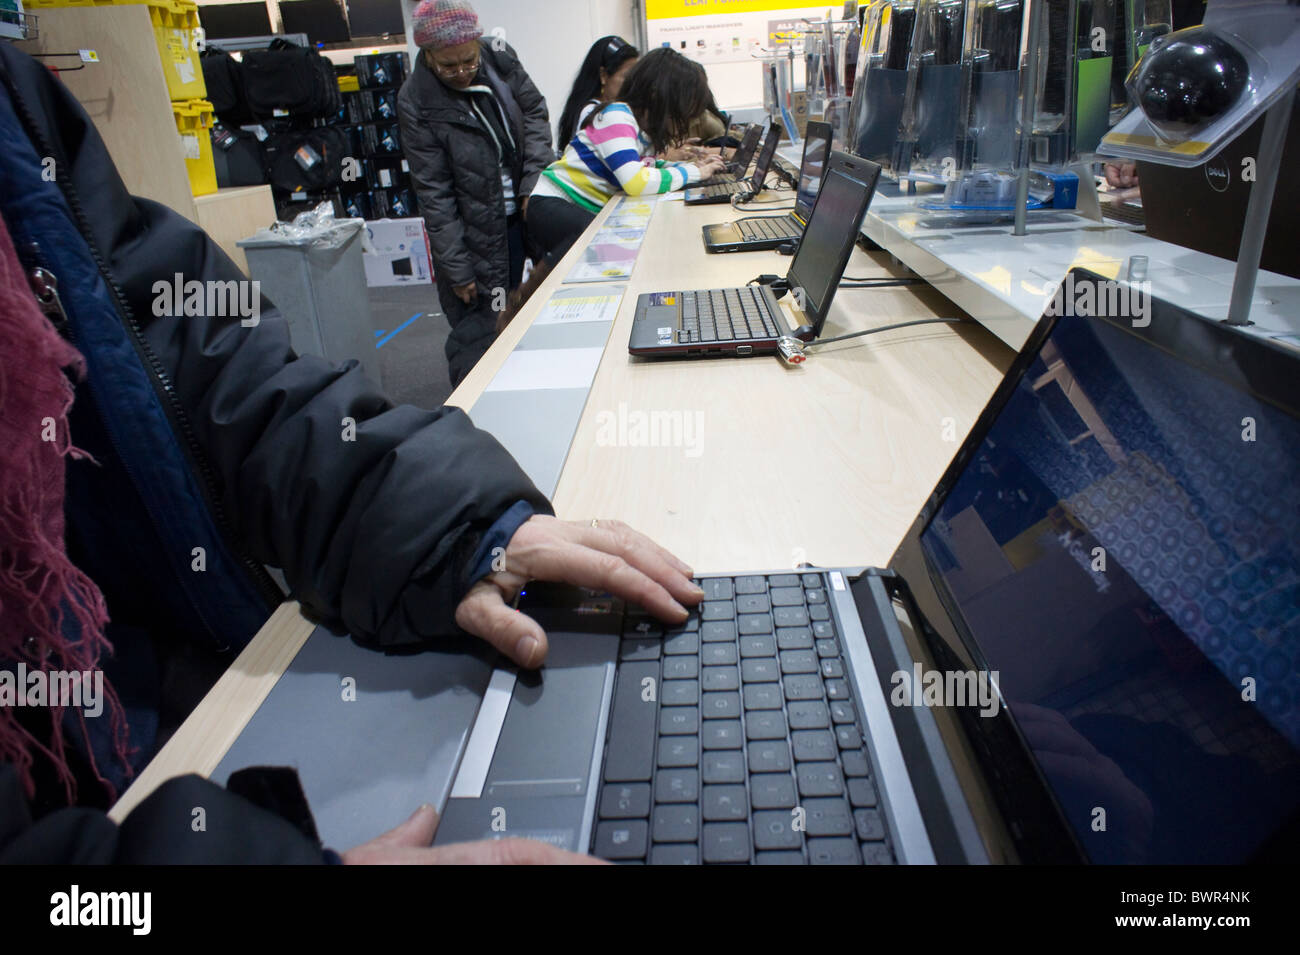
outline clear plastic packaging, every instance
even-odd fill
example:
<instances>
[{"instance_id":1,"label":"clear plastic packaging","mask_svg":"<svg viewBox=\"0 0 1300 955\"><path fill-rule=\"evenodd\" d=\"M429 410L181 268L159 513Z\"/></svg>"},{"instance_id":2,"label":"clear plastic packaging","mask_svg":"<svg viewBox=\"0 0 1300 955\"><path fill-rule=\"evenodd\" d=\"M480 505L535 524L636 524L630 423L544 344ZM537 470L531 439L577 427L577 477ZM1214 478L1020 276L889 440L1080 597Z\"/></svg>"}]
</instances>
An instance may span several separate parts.
<instances>
[{"instance_id":1,"label":"clear plastic packaging","mask_svg":"<svg viewBox=\"0 0 1300 955\"><path fill-rule=\"evenodd\" d=\"M867 9L855 80L848 139L849 150L861 157L877 162L886 172L896 173L900 122L907 89L909 55L916 18L916 0L879 0Z\"/></svg>"},{"instance_id":2,"label":"clear plastic packaging","mask_svg":"<svg viewBox=\"0 0 1300 955\"><path fill-rule=\"evenodd\" d=\"M783 129L788 130L791 137L797 135L797 125L795 120L791 92L792 58L786 53L781 53L763 58L761 63L764 98L764 108L770 123L780 123Z\"/></svg>"},{"instance_id":3,"label":"clear plastic packaging","mask_svg":"<svg viewBox=\"0 0 1300 955\"><path fill-rule=\"evenodd\" d=\"M967 0L918 0L912 47L909 59L909 83L900 125L899 168L906 164L908 178L942 183L953 179L960 162L958 142L965 139L963 109L969 105L963 80L963 39L967 17Z\"/></svg>"},{"instance_id":4,"label":"clear plastic packaging","mask_svg":"<svg viewBox=\"0 0 1300 955\"><path fill-rule=\"evenodd\" d=\"M1113 64L1111 74L1111 96L1110 125L1114 126L1131 107L1132 102L1126 87L1126 79L1132 68L1155 37L1169 33L1172 29L1172 13L1171 0L1117 0L1121 15L1117 17L1118 33L1115 39Z\"/></svg>"},{"instance_id":5,"label":"clear plastic packaging","mask_svg":"<svg viewBox=\"0 0 1300 955\"><path fill-rule=\"evenodd\" d=\"M1116 46L1116 0L1077 0L1073 17L1075 42L1074 59L1074 139L1071 150L1071 158L1094 155L1102 137L1123 112L1123 102L1116 110L1112 90L1112 78Z\"/></svg>"},{"instance_id":6,"label":"clear plastic packaging","mask_svg":"<svg viewBox=\"0 0 1300 955\"><path fill-rule=\"evenodd\" d=\"M968 66L970 86L965 129L959 153L959 170L1013 169L1017 161L1018 136L1016 123L1023 10L1022 0L975 0L969 5L963 57Z\"/></svg>"},{"instance_id":7,"label":"clear plastic packaging","mask_svg":"<svg viewBox=\"0 0 1300 955\"><path fill-rule=\"evenodd\" d=\"M963 72L959 129L950 155L940 167L930 163L929 175L914 178L941 179L945 184L943 196L922 196L916 205L927 211L946 214L945 223L987 223L1014 216L1021 163L1030 163L1027 212L1048 213L1072 208L1077 204L1078 178L1057 163L1036 163L1027 150L1021 130L1038 128L1039 145L1047 156L1068 157L1073 110L1066 107L1072 90L1069 73L1049 76L1042 65L1049 61L1066 68L1071 61L1066 46L1058 42L1054 59L1051 31L1039 29L1037 50L1031 47L1032 4L1040 3L1040 24L1050 16L1051 0L967 0L961 61ZM1028 93L1034 85L1045 100L1031 111ZM925 168L926 156L919 153L911 168ZM918 34L926 30L924 11L918 18ZM1035 59L1038 69L1030 71Z\"/></svg>"},{"instance_id":8,"label":"clear plastic packaging","mask_svg":"<svg viewBox=\"0 0 1300 955\"><path fill-rule=\"evenodd\" d=\"M336 218L332 201L326 200L318 205L295 216L292 222L278 221L267 228L263 228L249 238L240 240L239 245L251 247L274 246L303 246L321 250L328 250L341 247L360 230L365 230L365 220L354 218ZM363 233L363 246L368 242Z\"/></svg>"},{"instance_id":9,"label":"clear plastic packaging","mask_svg":"<svg viewBox=\"0 0 1300 955\"><path fill-rule=\"evenodd\" d=\"M1023 0L967 0L964 9L961 61L962 85L955 98L960 103L957 128L948 156L941 156L942 149L913 158L914 178L944 182L943 196L922 196L917 206L928 211L949 213L949 219L976 222L994 221L1014 212L1021 137L1022 84L1030 78L1021 71L1022 35L1026 12ZM918 31L936 32L925 23L929 18L922 14ZM1031 208L1042 204L1031 199Z\"/></svg>"},{"instance_id":10,"label":"clear plastic packaging","mask_svg":"<svg viewBox=\"0 0 1300 955\"><path fill-rule=\"evenodd\" d=\"M824 113L828 96L825 66L828 46L820 26L814 26L803 34L805 70L805 93L808 116L819 116Z\"/></svg>"},{"instance_id":11,"label":"clear plastic packaging","mask_svg":"<svg viewBox=\"0 0 1300 955\"><path fill-rule=\"evenodd\" d=\"M1129 29L1126 36L1130 69L1145 53L1154 40L1171 32L1173 28L1172 9L1171 0L1127 0L1129 12Z\"/></svg>"},{"instance_id":12,"label":"clear plastic packaging","mask_svg":"<svg viewBox=\"0 0 1300 955\"><path fill-rule=\"evenodd\" d=\"M1035 76L1026 78L1034 87L1034 110L1028 124L1031 161L1041 164L1063 165L1069 162L1073 144L1074 60L1074 23L1078 5L1077 0L1031 0L1026 5L1024 34L1022 38L1022 55L1027 54L1029 43L1038 44L1038 67ZM1033 3L1042 6L1037 36L1030 36L1028 28ZM1021 95L1029 89L1025 84Z\"/></svg>"}]
</instances>

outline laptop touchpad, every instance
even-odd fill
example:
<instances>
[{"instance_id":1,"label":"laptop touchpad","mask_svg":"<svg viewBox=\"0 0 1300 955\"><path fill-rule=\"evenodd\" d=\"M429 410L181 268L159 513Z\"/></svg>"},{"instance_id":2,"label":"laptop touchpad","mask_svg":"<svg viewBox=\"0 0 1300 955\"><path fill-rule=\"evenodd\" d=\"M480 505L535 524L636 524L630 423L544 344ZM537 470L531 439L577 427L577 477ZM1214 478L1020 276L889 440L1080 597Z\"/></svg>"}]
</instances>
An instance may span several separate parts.
<instances>
[{"instance_id":1,"label":"laptop touchpad","mask_svg":"<svg viewBox=\"0 0 1300 955\"><path fill-rule=\"evenodd\" d=\"M539 839L575 852L586 847L584 820L594 793L589 792L594 760L603 749L597 737L607 687L611 687L619 640L618 634L579 633L546 623L550 649L545 667L537 672L519 671L493 747L490 733L486 743L491 749L491 763L480 786L448 800L435 840L437 844L474 839L516 837ZM461 772L474 761L468 751Z\"/></svg>"},{"instance_id":2,"label":"laptop touchpad","mask_svg":"<svg viewBox=\"0 0 1300 955\"><path fill-rule=\"evenodd\" d=\"M586 792L607 670L605 663L568 666L551 661L541 672L520 672L484 790L485 796L545 796L581 794ZM576 635L557 635L567 643L580 638ZM551 636L553 654L556 635Z\"/></svg>"}]
</instances>

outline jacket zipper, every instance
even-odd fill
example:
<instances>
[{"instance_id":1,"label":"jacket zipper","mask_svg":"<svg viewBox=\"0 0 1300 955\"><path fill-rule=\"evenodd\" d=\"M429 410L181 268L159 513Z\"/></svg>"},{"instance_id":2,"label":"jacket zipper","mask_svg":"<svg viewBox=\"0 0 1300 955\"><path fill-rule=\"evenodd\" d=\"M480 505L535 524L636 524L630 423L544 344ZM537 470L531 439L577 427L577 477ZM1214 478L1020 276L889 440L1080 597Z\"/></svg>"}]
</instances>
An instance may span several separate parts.
<instances>
[{"instance_id":1,"label":"jacket zipper","mask_svg":"<svg viewBox=\"0 0 1300 955\"><path fill-rule=\"evenodd\" d=\"M29 283L44 313L62 337L75 346L76 338L58 292L58 280L56 274L40 265L30 268L28 275ZM133 487L139 492L140 485L127 457L123 455L113 430L109 427L102 408L97 404L92 403L102 429ZM229 644L197 605L192 604L192 608L202 624L221 646L220 650L228 649ZM45 260L38 244L33 242L27 246L32 259L38 263ZM145 510L158 536L162 538L157 519L146 505Z\"/></svg>"},{"instance_id":2,"label":"jacket zipper","mask_svg":"<svg viewBox=\"0 0 1300 955\"><path fill-rule=\"evenodd\" d=\"M55 327L61 336L71 341L73 337L67 315L58 293L58 282L55 274L42 267L38 266L31 269L28 274L29 284L45 316ZM39 246L31 242L30 247L35 257L40 255Z\"/></svg>"},{"instance_id":3,"label":"jacket zipper","mask_svg":"<svg viewBox=\"0 0 1300 955\"><path fill-rule=\"evenodd\" d=\"M125 296L92 238L87 219L75 189L67 177L59 177L59 185L77 222L79 232L112 296L119 313L125 320L134 348L149 372L155 393L164 399L172 420L180 429L191 463L199 473L206 503L228 546L250 575L251 581L271 610L286 598L261 564L251 558L236 544L237 540L219 499L214 476L194 434L187 415L169 380L166 370L143 335L138 322L125 300ZM17 90L11 87L12 100L30 134L37 140L43 155L56 155ZM66 315L59 301L58 308L66 324ZM213 636L220 638L223 631L212 630Z\"/></svg>"}]
</instances>

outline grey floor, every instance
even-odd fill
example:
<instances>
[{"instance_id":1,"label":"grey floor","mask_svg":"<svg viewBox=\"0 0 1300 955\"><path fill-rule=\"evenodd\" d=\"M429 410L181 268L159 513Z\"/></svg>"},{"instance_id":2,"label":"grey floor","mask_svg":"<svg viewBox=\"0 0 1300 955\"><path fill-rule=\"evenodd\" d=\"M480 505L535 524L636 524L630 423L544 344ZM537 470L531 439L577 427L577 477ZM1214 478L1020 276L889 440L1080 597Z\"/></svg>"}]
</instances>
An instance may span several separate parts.
<instances>
[{"instance_id":1,"label":"grey floor","mask_svg":"<svg viewBox=\"0 0 1300 955\"><path fill-rule=\"evenodd\" d=\"M371 320L384 390L395 401L425 408L435 408L443 404L451 391L444 349L449 327L439 307L435 285L368 288Z\"/></svg>"}]
</instances>

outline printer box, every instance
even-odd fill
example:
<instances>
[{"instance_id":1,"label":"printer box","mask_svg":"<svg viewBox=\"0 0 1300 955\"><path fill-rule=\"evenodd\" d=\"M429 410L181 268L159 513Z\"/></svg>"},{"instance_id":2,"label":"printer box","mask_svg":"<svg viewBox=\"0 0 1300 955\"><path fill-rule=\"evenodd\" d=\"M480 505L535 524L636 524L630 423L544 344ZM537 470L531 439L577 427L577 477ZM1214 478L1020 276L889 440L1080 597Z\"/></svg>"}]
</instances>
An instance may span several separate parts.
<instances>
[{"instance_id":1,"label":"printer box","mask_svg":"<svg viewBox=\"0 0 1300 955\"><path fill-rule=\"evenodd\" d=\"M363 257L367 286L372 287L433 284L433 271L423 218L414 218L382 219L366 222L366 229L371 250L364 252Z\"/></svg>"}]
</instances>

